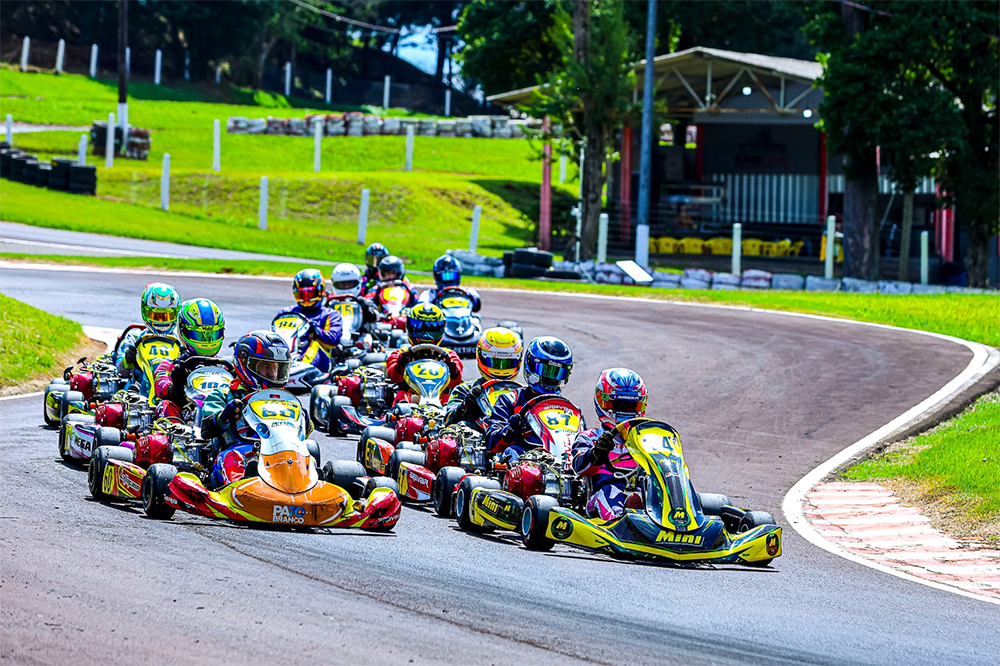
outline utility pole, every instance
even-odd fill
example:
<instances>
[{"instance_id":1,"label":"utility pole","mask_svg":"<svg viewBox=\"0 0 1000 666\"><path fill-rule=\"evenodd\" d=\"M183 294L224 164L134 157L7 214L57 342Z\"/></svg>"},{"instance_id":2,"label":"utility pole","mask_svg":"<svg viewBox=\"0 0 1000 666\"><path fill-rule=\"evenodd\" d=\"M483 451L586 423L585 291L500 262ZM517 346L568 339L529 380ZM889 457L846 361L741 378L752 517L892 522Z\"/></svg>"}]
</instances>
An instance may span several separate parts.
<instances>
[{"instance_id":1,"label":"utility pole","mask_svg":"<svg viewBox=\"0 0 1000 666\"><path fill-rule=\"evenodd\" d=\"M655 55L656 21L656 0L648 0L646 47L646 59L644 71L644 87L640 153L640 180L639 185L635 261L641 266L648 266L649 213L650 207L651 173L653 130L654 59Z\"/></svg>"},{"instance_id":2,"label":"utility pole","mask_svg":"<svg viewBox=\"0 0 1000 666\"><path fill-rule=\"evenodd\" d=\"M123 149L125 138L124 134L128 125L128 111L127 98L128 76L126 64L126 50L128 46L128 0L119 0L119 24L118 47L118 118L123 131ZM113 133L114 129L109 127L108 131Z\"/></svg>"}]
</instances>

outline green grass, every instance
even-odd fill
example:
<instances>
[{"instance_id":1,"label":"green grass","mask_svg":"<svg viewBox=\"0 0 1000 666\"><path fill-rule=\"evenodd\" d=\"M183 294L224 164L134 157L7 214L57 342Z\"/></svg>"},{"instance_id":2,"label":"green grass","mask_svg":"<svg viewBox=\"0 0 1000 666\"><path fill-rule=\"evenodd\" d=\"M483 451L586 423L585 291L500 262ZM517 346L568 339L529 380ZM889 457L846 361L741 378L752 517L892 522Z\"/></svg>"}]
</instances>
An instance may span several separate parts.
<instances>
[{"instance_id":1,"label":"green grass","mask_svg":"<svg viewBox=\"0 0 1000 666\"><path fill-rule=\"evenodd\" d=\"M61 317L55 316L4 295L0 293L0 310L4 311L0 322L0 389L11 387L40 375L57 373L60 358L82 342L82 330L79 324Z\"/></svg>"},{"instance_id":2,"label":"green grass","mask_svg":"<svg viewBox=\"0 0 1000 666\"><path fill-rule=\"evenodd\" d=\"M990 294L951 294L896 296L892 295L765 291L701 291L515 279L470 277L462 281L469 286L513 288L517 289L641 297L663 300L712 303L823 315L935 332L1000 347L1000 297ZM46 261L167 270L198 270L209 272L248 274L293 275L302 265L295 263L271 262L212 261L137 257L75 257L0 253L0 258L23 261ZM361 257L358 250L344 260L357 262Z\"/></svg>"},{"instance_id":3,"label":"green grass","mask_svg":"<svg viewBox=\"0 0 1000 666\"><path fill-rule=\"evenodd\" d=\"M872 481L903 479L920 485L923 495L929 498L943 498L953 511L958 512L960 522L976 524L1000 519L1000 413L1000 393L995 392L981 398L958 416L941 424L932 430L860 463L844 473L845 478L858 481Z\"/></svg>"}]
</instances>

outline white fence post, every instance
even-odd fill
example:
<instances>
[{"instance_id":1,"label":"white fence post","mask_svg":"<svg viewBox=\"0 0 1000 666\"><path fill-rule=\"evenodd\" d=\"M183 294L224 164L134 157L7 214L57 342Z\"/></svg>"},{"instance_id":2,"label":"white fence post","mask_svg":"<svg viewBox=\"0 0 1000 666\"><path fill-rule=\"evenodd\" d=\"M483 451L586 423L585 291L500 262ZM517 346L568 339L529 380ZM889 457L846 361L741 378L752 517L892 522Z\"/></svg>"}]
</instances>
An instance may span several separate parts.
<instances>
[{"instance_id":1,"label":"white fence post","mask_svg":"<svg viewBox=\"0 0 1000 666\"><path fill-rule=\"evenodd\" d=\"M736 275L741 275L742 233L742 227L741 223L734 223L732 229L732 255L731 272Z\"/></svg>"},{"instance_id":2,"label":"white fence post","mask_svg":"<svg viewBox=\"0 0 1000 666\"><path fill-rule=\"evenodd\" d=\"M835 216L830 215L827 219L825 246L825 265L824 274L826 279L832 279L834 274L835 237L835 227L836 221Z\"/></svg>"},{"instance_id":3,"label":"white fence post","mask_svg":"<svg viewBox=\"0 0 1000 666\"><path fill-rule=\"evenodd\" d=\"M390 102L390 95L391 79L390 75L385 75L384 79L383 100L383 109L388 109Z\"/></svg>"},{"instance_id":4,"label":"white fence post","mask_svg":"<svg viewBox=\"0 0 1000 666\"><path fill-rule=\"evenodd\" d=\"M313 120L314 146L314 162L313 166L314 172L319 173L321 169L321 156L323 129L324 121L318 118Z\"/></svg>"},{"instance_id":5,"label":"white fence post","mask_svg":"<svg viewBox=\"0 0 1000 666\"><path fill-rule=\"evenodd\" d=\"M561 184L565 182L567 174L567 155L564 153L560 155L559 166L559 183Z\"/></svg>"},{"instance_id":6,"label":"white fence post","mask_svg":"<svg viewBox=\"0 0 1000 666\"><path fill-rule=\"evenodd\" d=\"M25 36L23 40L22 47L21 62L20 67L20 71L25 72L27 68L29 60L30 44L30 37Z\"/></svg>"},{"instance_id":7,"label":"white fence post","mask_svg":"<svg viewBox=\"0 0 1000 666\"><path fill-rule=\"evenodd\" d=\"M91 53L89 72L90 78L96 78L97 74L98 60L98 44L92 44Z\"/></svg>"},{"instance_id":8,"label":"white fence post","mask_svg":"<svg viewBox=\"0 0 1000 666\"><path fill-rule=\"evenodd\" d=\"M258 228L262 230L267 230L268 200L268 176L261 176L260 183L259 210L259 215Z\"/></svg>"},{"instance_id":9,"label":"white fence post","mask_svg":"<svg viewBox=\"0 0 1000 666\"><path fill-rule=\"evenodd\" d=\"M360 246L365 244L366 233L369 210L370 190L364 187L361 194L361 202L359 214L358 231L358 238L357 242Z\"/></svg>"},{"instance_id":10,"label":"white fence post","mask_svg":"<svg viewBox=\"0 0 1000 666\"><path fill-rule=\"evenodd\" d=\"M475 205L473 209L470 237L469 250L474 254L477 250L481 213L482 209L480 205Z\"/></svg>"},{"instance_id":11,"label":"white fence post","mask_svg":"<svg viewBox=\"0 0 1000 666\"><path fill-rule=\"evenodd\" d=\"M221 65L217 65L215 71L215 82L217 85L221 84Z\"/></svg>"},{"instance_id":12,"label":"white fence post","mask_svg":"<svg viewBox=\"0 0 1000 666\"><path fill-rule=\"evenodd\" d=\"M13 137L12 118L12 114L6 114L5 127L6 132L5 139L10 146L14 145Z\"/></svg>"},{"instance_id":13,"label":"white fence post","mask_svg":"<svg viewBox=\"0 0 1000 666\"><path fill-rule=\"evenodd\" d=\"M585 159L585 146L581 145L580 149L579 164L579 198L582 206L583 194L583 179Z\"/></svg>"},{"instance_id":14,"label":"white fence post","mask_svg":"<svg viewBox=\"0 0 1000 666\"><path fill-rule=\"evenodd\" d=\"M86 157L88 145L88 135L82 134L80 137L78 145L78 165L86 165Z\"/></svg>"},{"instance_id":15,"label":"white fence post","mask_svg":"<svg viewBox=\"0 0 1000 666\"><path fill-rule=\"evenodd\" d=\"M649 240L650 228L648 224L638 224L636 227L636 254L635 262L644 268L649 266L648 258L649 252Z\"/></svg>"},{"instance_id":16,"label":"white fence post","mask_svg":"<svg viewBox=\"0 0 1000 666\"><path fill-rule=\"evenodd\" d=\"M284 93L286 97L289 97L291 94L292 73L291 62L286 60L285 69L285 78Z\"/></svg>"},{"instance_id":17,"label":"white fence post","mask_svg":"<svg viewBox=\"0 0 1000 666\"><path fill-rule=\"evenodd\" d=\"M156 49L155 53L154 72L154 85L160 86L161 82L162 54L161 49Z\"/></svg>"},{"instance_id":18,"label":"white fence post","mask_svg":"<svg viewBox=\"0 0 1000 666\"><path fill-rule=\"evenodd\" d=\"M929 231L921 231L920 246L920 280L922 285L927 285L929 282Z\"/></svg>"},{"instance_id":19,"label":"white fence post","mask_svg":"<svg viewBox=\"0 0 1000 666\"><path fill-rule=\"evenodd\" d=\"M411 124L406 126L405 162L405 171L413 171L413 153L415 129L413 125Z\"/></svg>"},{"instance_id":20,"label":"white fence post","mask_svg":"<svg viewBox=\"0 0 1000 666\"><path fill-rule=\"evenodd\" d=\"M170 154L166 152L163 156L161 180L161 209L165 211L169 211L170 166Z\"/></svg>"},{"instance_id":21,"label":"white fence post","mask_svg":"<svg viewBox=\"0 0 1000 666\"><path fill-rule=\"evenodd\" d=\"M190 81L190 55L188 50L185 50L184 67L184 81Z\"/></svg>"},{"instance_id":22,"label":"white fence post","mask_svg":"<svg viewBox=\"0 0 1000 666\"><path fill-rule=\"evenodd\" d=\"M601 213L599 217L598 240L596 260L597 263L606 263L607 259L607 247L609 223L609 217L607 213Z\"/></svg>"},{"instance_id":23,"label":"white fence post","mask_svg":"<svg viewBox=\"0 0 1000 666\"><path fill-rule=\"evenodd\" d=\"M113 167L114 159L114 147L116 126L115 125L115 113L109 113L107 127L105 147L105 165L107 169Z\"/></svg>"},{"instance_id":24,"label":"white fence post","mask_svg":"<svg viewBox=\"0 0 1000 666\"><path fill-rule=\"evenodd\" d=\"M131 51L130 47L125 47L125 66L126 74L127 78L130 78L130 74L131 70L130 71L131 61Z\"/></svg>"},{"instance_id":25,"label":"white fence post","mask_svg":"<svg viewBox=\"0 0 1000 666\"><path fill-rule=\"evenodd\" d=\"M213 122L213 157L212 170L218 173L221 169L221 124L219 119L215 119Z\"/></svg>"},{"instance_id":26,"label":"white fence post","mask_svg":"<svg viewBox=\"0 0 1000 666\"><path fill-rule=\"evenodd\" d=\"M58 43L56 60L55 73L58 75L63 73L63 69L65 52L65 39L60 39Z\"/></svg>"},{"instance_id":27,"label":"white fence post","mask_svg":"<svg viewBox=\"0 0 1000 666\"><path fill-rule=\"evenodd\" d=\"M451 104L452 92L449 87L445 92L445 108L444 113L445 117L451 117Z\"/></svg>"}]
</instances>

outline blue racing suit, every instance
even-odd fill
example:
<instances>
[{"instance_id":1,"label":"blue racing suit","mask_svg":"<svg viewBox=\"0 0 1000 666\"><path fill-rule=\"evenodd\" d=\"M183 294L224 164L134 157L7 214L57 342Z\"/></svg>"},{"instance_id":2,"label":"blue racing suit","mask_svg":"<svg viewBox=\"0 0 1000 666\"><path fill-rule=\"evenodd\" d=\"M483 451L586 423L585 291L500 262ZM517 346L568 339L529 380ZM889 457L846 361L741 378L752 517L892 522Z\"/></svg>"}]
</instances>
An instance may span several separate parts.
<instances>
[{"instance_id":1,"label":"blue racing suit","mask_svg":"<svg viewBox=\"0 0 1000 666\"><path fill-rule=\"evenodd\" d=\"M330 369L333 349L340 343L343 327L342 315L336 310L322 305L316 305L308 308L297 304L282 310L278 315L293 313L303 315L311 324L309 335L311 342L302 353L301 361L312 364L324 373Z\"/></svg>"},{"instance_id":2,"label":"blue racing suit","mask_svg":"<svg viewBox=\"0 0 1000 666\"><path fill-rule=\"evenodd\" d=\"M597 440L607 429L603 424L598 428L582 431L577 435L572 448L572 467L579 477L589 478L590 494L586 507L586 511L590 517L610 520L620 515L624 511L626 497L625 490L625 481L615 478L614 474L604 465L598 465L593 461L591 453ZM615 432L614 446L609 455L612 462L619 468L632 468L636 465L628 452L620 433Z\"/></svg>"},{"instance_id":3,"label":"blue racing suit","mask_svg":"<svg viewBox=\"0 0 1000 666\"><path fill-rule=\"evenodd\" d=\"M506 394L499 397L489 418L486 423L485 445L490 453L498 453L502 451L501 459L509 464L514 462L525 450L541 447L542 443L533 432L524 433L514 431L509 422L512 415L520 412L524 405L532 399L541 395L558 395L556 394L540 394L529 386L518 389L516 397ZM585 427L582 414L581 415L581 427Z\"/></svg>"}]
</instances>

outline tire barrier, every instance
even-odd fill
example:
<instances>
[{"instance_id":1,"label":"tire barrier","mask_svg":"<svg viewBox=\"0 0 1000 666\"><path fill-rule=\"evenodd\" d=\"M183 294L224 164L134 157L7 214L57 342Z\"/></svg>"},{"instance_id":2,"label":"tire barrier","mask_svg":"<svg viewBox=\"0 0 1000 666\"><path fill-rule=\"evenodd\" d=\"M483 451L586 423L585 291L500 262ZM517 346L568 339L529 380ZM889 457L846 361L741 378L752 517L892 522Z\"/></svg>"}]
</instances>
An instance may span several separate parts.
<instances>
[{"instance_id":1,"label":"tire barrier","mask_svg":"<svg viewBox=\"0 0 1000 666\"><path fill-rule=\"evenodd\" d=\"M97 180L96 165L80 165L70 158L58 157L53 158L50 163L39 162L36 155L32 155L10 147L9 143L0 141L0 178L46 188L80 194L95 195Z\"/></svg>"}]
</instances>

